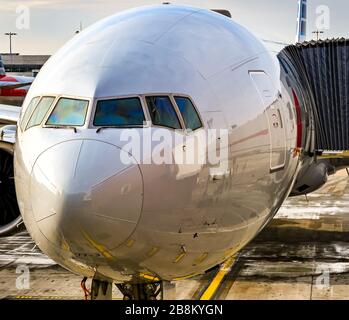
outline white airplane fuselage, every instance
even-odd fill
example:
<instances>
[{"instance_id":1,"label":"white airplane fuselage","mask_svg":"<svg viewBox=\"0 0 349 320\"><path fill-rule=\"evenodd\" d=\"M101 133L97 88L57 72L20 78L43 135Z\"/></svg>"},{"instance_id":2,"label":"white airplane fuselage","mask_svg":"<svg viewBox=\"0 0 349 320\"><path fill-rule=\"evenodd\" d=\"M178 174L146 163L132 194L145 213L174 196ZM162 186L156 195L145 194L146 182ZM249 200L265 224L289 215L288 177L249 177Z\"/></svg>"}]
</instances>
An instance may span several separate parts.
<instances>
[{"instance_id":1,"label":"white airplane fuselage","mask_svg":"<svg viewBox=\"0 0 349 320\"><path fill-rule=\"evenodd\" d=\"M293 99L280 80L281 74L279 61L248 31L224 16L204 10L181 6L163 5L132 10L108 18L87 29L73 39L48 61L30 89L23 106L22 119L33 97L53 97L55 101L41 123L28 129L18 128L15 150L15 176L18 202L26 227L42 251L69 270L85 276L95 276L120 282L138 279L145 274L167 280L177 279L202 273L233 255L253 239L275 214L289 194L301 163L297 149L297 117ZM185 136L190 140L212 129L225 129L228 135L228 161L223 170L212 164L192 165L176 163L168 164L147 164L140 161L131 165L122 164L120 157L129 153L129 141L122 140L123 128L98 129L94 122L96 103L101 100L127 97L140 97L147 124L142 128L130 128L142 137L156 130L171 136ZM153 125L147 106L146 96L168 96L175 106L175 96L190 97L200 115L203 127L192 132L183 129L178 131ZM47 126L46 122L57 102L63 97L88 101L88 109L84 125L75 128ZM187 152L192 147L179 142L171 150ZM160 142L152 141L146 158ZM184 121L178 113L182 126Z\"/></svg>"}]
</instances>

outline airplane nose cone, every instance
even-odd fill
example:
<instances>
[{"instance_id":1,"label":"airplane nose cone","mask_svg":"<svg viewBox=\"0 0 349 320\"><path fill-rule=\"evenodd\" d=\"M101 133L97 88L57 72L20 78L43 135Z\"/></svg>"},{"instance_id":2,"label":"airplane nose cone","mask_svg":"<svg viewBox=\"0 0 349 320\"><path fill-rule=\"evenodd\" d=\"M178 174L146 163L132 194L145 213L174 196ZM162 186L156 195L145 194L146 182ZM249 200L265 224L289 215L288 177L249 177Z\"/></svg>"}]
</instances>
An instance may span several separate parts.
<instances>
[{"instance_id":1,"label":"airplane nose cone","mask_svg":"<svg viewBox=\"0 0 349 320\"><path fill-rule=\"evenodd\" d=\"M110 249L117 247L127 240L134 230L140 217L143 198L143 183L141 173L137 163L125 163L124 159L130 156L125 151L111 144L93 140L71 140L54 146L45 151L37 160L32 171L30 188L34 218L43 235L51 242L57 246L67 248L76 252L88 252L88 247L93 252Z\"/></svg>"}]
</instances>

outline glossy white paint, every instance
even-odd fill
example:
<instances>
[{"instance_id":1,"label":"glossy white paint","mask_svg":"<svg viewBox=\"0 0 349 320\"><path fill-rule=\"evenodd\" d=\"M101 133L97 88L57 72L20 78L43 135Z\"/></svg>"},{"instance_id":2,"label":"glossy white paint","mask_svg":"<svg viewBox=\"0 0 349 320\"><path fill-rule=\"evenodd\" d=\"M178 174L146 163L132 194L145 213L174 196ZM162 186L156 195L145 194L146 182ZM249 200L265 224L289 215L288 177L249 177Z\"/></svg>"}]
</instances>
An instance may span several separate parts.
<instances>
[{"instance_id":1,"label":"glossy white paint","mask_svg":"<svg viewBox=\"0 0 349 320\"><path fill-rule=\"evenodd\" d=\"M42 250L60 264L78 274L112 279L118 282L132 280L141 281L140 274L144 273L169 280L201 273L223 261L246 245L275 214L287 196L294 182L299 163L298 155L294 153L296 142L296 117L291 98L282 84L279 63L266 49L263 44L244 28L225 17L209 11L187 7L166 5L135 9L108 18L96 24L77 36L52 57L42 70L30 90L24 104L24 112L33 97L47 95L74 97L90 100L88 120L84 126L75 131L71 128L57 129L38 126L23 132L19 129L15 151L15 173L18 201L27 229ZM228 170L213 177L210 173L210 165L192 167L180 164L164 165L149 165L137 163L127 168L117 160L125 145L120 138L122 129L107 129L97 133L90 120L97 99L138 95L175 93L190 96L202 117L204 128L191 133L185 131L178 133L162 128L171 135L179 134L193 137L210 128L227 129L229 133L229 151ZM145 130L135 129L144 134L156 128L149 125Z\"/></svg>"}]
</instances>

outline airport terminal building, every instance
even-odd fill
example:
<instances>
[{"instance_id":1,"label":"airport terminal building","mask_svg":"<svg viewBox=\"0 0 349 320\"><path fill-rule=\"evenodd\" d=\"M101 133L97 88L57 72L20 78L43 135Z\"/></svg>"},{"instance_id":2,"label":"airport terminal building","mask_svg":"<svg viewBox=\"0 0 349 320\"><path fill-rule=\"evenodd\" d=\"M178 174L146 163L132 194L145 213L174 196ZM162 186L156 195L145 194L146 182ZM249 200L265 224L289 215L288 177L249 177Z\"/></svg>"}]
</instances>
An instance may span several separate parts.
<instances>
[{"instance_id":1,"label":"airport terminal building","mask_svg":"<svg viewBox=\"0 0 349 320\"><path fill-rule=\"evenodd\" d=\"M1 53L2 58L5 66L6 72L13 73L19 73L25 75L31 76L40 70L45 63L50 57L50 55L21 55L18 53L9 54L7 53Z\"/></svg>"}]
</instances>

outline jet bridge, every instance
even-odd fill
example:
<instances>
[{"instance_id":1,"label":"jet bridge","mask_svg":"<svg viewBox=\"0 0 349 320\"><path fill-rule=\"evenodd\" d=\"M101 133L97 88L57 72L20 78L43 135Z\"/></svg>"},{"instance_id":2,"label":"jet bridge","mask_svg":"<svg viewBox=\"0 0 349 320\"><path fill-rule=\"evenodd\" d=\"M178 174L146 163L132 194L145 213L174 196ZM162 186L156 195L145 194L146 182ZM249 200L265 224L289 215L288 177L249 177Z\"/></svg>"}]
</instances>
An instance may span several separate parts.
<instances>
[{"instance_id":1,"label":"jet bridge","mask_svg":"<svg viewBox=\"0 0 349 320\"><path fill-rule=\"evenodd\" d=\"M285 48L280 52L279 57L281 64L297 89L298 93L302 95L306 111L310 116L310 122L314 130L313 141L313 151L320 153L329 151L334 152L349 150L349 40L342 38L329 40L307 42L289 46Z\"/></svg>"}]
</instances>

